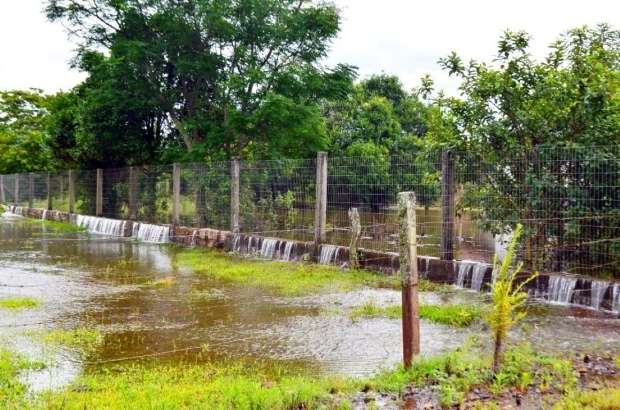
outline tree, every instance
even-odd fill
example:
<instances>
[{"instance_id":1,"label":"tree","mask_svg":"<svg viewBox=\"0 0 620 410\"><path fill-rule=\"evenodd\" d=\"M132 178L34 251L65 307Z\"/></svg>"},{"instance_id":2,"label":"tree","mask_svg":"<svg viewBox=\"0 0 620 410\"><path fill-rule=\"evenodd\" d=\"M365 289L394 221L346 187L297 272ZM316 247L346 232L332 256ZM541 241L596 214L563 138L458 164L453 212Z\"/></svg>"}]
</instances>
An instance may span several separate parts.
<instances>
[{"instance_id":1,"label":"tree","mask_svg":"<svg viewBox=\"0 0 620 410\"><path fill-rule=\"evenodd\" d=\"M52 152L49 147L47 135L45 129L48 118L47 106L49 99L39 90L34 89L26 91L17 90L0 92L0 174L42 171L53 168L55 162Z\"/></svg>"},{"instance_id":2,"label":"tree","mask_svg":"<svg viewBox=\"0 0 620 410\"><path fill-rule=\"evenodd\" d=\"M164 130L173 130L164 140L179 139L192 158L240 155L247 156L301 154L306 155L326 145L324 125L316 104L319 99L346 95L355 74L353 67L342 65L326 69L319 62L326 55L329 43L338 32L339 16L334 6L325 3L304 0L49 0L46 13L52 21L63 21L83 43L77 60L84 60L96 50L106 50L108 63L134 74L124 78L127 89L147 90L149 106L156 106L158 114L165 113Z\"/></svg>"},{"instance_id":3,"label":"tree","mask_svg":"<svg viewBox=\"0 0 620 410\"><path fill-rule=\"evenodd\" d=\"M444 98L440 101L454 135L461 136L456 144L469 162L468 174L471 184L465 197L467 206L480 211L478 215L485 228L497 233L513 229L519 221L524 221L525 258L532 268L538 269L546 262L545 249L554 245L558 250L558 257L564 264L569 257L588 259L596 264L611 264L611 260L601 260L602 253L580 241L567 245L567 227L573 226L580 238L594 241L617 236L618 216L616 211L620 193L615 190L602 193L582 182L592 178L590 167L584 165L586 158L590 164L604 162L607 169L599 175L597 185L617 186L618 156L596 147L620 142L620 33L603 24L595 28L584 27L569 31L553 44L547 58L541 62L534 60L529 53L530 36L522 32L506 32L498 43L498 55L494 65L473 61L466 65L455 53L440 61L445 70L463 80L460 88L463 98ZM591 214L592 219L582 217Z\"/></svg>"}]
</instances>

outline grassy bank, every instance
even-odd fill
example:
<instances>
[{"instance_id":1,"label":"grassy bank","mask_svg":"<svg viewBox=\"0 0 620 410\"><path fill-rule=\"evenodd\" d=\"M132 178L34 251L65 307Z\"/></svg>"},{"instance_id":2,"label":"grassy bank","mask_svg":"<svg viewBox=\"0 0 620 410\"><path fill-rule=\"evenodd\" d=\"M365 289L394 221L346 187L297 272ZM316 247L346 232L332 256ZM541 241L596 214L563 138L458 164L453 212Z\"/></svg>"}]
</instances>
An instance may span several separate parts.
<instances>
[{"instance_id":1,"label":"grassy bank","mask_svg":"<svg viewBox=\"0 0 620 410\"><path fill-rule=\"evenodd\" d=\"M176 257L176 264L218 279L246 285L270 289L282 295L291 296L305 295L327 291L342 291L351 290L362 286L381 287L394 287L399 285L396 278L364 271L345 271L333 266L285 262L255 260L227 255L221 252L213 250L184 249L179 251Z\"/></svg>"},{"instance_id":2,"label":"grassy bank","mask_svg":"<svg viewBox=\"0 0 620 410\"><path fill-rule=\"evenodd\" d=\"M482 317L482 310L479 306L467 304L454 304L450 305L421 305L419 308L420 317L431 321L437 323L459 327L467 327ZM400 319L402 316L402 309L400 305L384 306L378 306L370 302L352 310L350 315L352 319L379 317L385 317L393 319Z\"/></svg>"}]
</instances>

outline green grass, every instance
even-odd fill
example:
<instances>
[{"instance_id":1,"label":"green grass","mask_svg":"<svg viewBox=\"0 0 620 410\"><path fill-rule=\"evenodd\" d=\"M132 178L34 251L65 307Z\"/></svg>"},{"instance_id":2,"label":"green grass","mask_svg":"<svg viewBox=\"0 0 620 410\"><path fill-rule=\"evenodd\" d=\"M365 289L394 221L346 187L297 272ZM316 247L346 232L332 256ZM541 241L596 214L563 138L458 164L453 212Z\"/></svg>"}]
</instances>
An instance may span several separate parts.
<instances>
[{"instance_id":1,"label":"green grass","mask_svg":"<svg viewBox=\"0 0 620 410\"><path fill-rule=\"evenodd\" d=\"M214 250L185 249L180 251L175 259L178 265L190 268L197 272L206 274L214 278L241 284L269 289L283 295L290 296L306 295L328 291L346 291L364 286L381 287L389 286L394 287L398 283L396 278L363 271L343 271L336 267L312 264L251 260L238 257L232 257Z\"/></svg>"},{"instance_id":2,"label":"green grass","mask_svg":"<svg viewBox=\"0 0 620 410\"><path fill-rule=\"evenodd\" d=\"M168 288L172 286L176 282L175 278L171 277L166 277L166 278L155 280L150 280L145 283L145 286L153 287L158 288Z\"/></svg>"},{"instance_id":3,"label":"green grass","mask_svg":"<svg viewBox=\"0 0 620 410\"><path fill-rule=\"evenodd\" d=\"M95 350L103 341L103 334L97 330L85 328L78 328L74 329L56 329L45 333L35 334L34 336L42 342L48 345L55 346L62 346L74 349L86 354Z\"/></svg>"},{"instance_id":4,"label":"green grass","mask_svg":"<svg viewBox=\"0 0 620 410\"><path fill-rule=\"evenodd\" d=\"M620 410L620 388L615 387L613 388L606 388L595 391L583 391L573 392L554 405L553 410Z\"/></svg>"},{"instance_id":5,"label":"green grass","mask_svg":"<svg viewBox=\"0 0 620 410\"><path fill-rule=\"evenodd\" d=\"M283 409L316 408L324 404L336 402L343 392L350 393L352 385L344 381L304 376L291 371L286 366L273 364L267 366L258 364L226 362L221 363L166 365L151 363L113 366L102 371L86 374L74 383L79 389L68 389L58 392L47 392L38 397L38 402L48 408L78 409L93 408L120 409L169 409L184 408L217 409Z\"/></svg>"},{"instance_id":6,"label":"green grass","mask_svg":"<svg viewBox=\"0 0 620 410\"><path fill-rule=\"evenodd\" d=\"M482 315L482 309L476 305L464 304L453 304L451 305L421 305L419 308L420 317L431 321L437 323L459 327L466 327L470 325L475 321L480 319ZM353 319L364 317L386 317L392 319L400 319L402 315L402 310L400 305L395 305L380 307L371 302L368 302L352 310L350 317Z\"/></svg>"},{"instance_id":7,"label":"green grass","mask_svg":"<svg viewBox=\"0 0 620 410\"><path fill-rule=\"evenodd\" d=\"M37 308L41 305L40 301L34 298L30 297L9 297L11 298L0 299L0 308L16 311L20 310Z\"/></svg>"},{"instance_id":8,"label":"green grass","mask_svg":"<svg viewBox=\"0 0 620 410\"><path fill-rule=\"evenodd\" d=\"M52 231L59 234L73 233L77 233L86 231L86 229L74 224L49 220L43 220L27 218L25 223L42 225L43 227Z\"/></svg>"},{"instance_id":9,"label":"green grass","mask_svg":"<svg viewBox=\"0 0 620 410\"><path fill-rule=\"evenodd\" d=\"M0 348L0 408L6 409L29 408L29 403L27 403L25 395L26 391L26 387L19 379L19 374L25 370L34 369L42 369L45 365L41 362L28 360L22 356L7 350Z\"/></svg>"}]
</instances>

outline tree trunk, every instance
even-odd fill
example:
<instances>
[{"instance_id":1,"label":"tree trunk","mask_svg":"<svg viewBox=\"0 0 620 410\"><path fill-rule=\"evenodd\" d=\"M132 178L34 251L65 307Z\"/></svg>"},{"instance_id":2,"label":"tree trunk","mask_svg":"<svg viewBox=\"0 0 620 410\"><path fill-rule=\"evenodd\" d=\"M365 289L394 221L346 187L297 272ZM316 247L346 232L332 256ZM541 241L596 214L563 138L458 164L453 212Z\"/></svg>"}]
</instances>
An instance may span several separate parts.
<instances>
[{"instance_id":1,"label":"tree trunk","mask_svg":"<svg viewBox=\"0 0 620 410\"><path fill-rule=\"evenodd\" d=\"M501 366L502 346L502 336L500 336L497 332L495 335L494 353L493 362L493 371L496 375L499 371Z\"/></svg>"}]
</instances>

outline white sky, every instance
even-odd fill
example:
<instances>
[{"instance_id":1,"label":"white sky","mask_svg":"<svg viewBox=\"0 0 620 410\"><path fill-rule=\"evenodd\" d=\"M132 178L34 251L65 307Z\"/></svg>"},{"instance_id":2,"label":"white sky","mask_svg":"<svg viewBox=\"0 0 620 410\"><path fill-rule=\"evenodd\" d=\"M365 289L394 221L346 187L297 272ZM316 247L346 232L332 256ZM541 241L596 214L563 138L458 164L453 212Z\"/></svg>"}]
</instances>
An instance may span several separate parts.
<instances>
[{"instance_id":1,"label":"white sky","mask_svg":"<svg viewBox=\"0 0 620 410\"><path fill-rule=\"evenodd\" d=\"M493 58L499 36L504 29L525 30L534 36L533 51L536 57L544 56L547 45L560 33L576 26L606 22L620 29L620 1L615 0L468 0L432 0L428 1L404 0L334 0L341 9L343 21L341 33L334 43L328 63L344 62L358 66L362 78L374 73L397 74L408 87L416 86L420 77L426 73L431 74L438 87L454 92L456 83L439 70L437 60L454 50L467 60L471 58L488 61ZM49 92L69 89L83 78L82 74L70 69L69 64L75 44L70 41L60 25L47 22L42 12L45 4L44 0L0 0L0 89L37 87Z\"/></svg>"}]
</instances>

